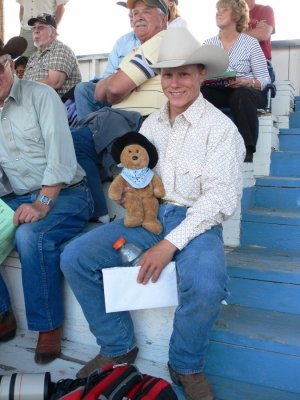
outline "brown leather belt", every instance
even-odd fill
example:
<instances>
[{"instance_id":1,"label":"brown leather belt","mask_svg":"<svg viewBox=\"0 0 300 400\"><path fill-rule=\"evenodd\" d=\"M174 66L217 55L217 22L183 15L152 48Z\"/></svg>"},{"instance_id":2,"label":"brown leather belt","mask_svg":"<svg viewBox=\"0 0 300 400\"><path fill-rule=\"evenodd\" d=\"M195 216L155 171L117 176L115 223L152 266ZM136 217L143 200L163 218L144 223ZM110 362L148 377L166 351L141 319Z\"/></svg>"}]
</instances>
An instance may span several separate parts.
<instances>
[{"instance_id":1,"label":"brown leather belt","mask_svg":"<svg viewBox=\"0 0 300 400\"><path fill-rule=\"evenodd\" d=\"M87 182L85 181L87 180L83 179L82 180L78 182L71 185L64 187L67 188L74 188L82 186Z\"/></svg>"}]
</instances>

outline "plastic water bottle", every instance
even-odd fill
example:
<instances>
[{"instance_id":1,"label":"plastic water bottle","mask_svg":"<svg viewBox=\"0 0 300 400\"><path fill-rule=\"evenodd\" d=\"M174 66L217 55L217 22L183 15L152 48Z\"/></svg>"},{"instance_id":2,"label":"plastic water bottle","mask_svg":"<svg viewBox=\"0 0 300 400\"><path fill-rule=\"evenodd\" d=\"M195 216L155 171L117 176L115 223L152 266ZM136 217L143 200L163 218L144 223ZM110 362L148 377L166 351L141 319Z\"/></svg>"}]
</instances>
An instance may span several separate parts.
<instances>
[{"instance_id":1,"label":"plastic water bottle","mask_svg":"<svg viewBox=\"0 0 300 400\"><path fill-rule=\"evenodd\" d=\"M142 249L136 245L132 243L127 243L124 237L120 237L119 239L114 242L113 247L115 250L119 251L121 256L122 262L123 265L132 266L136 266L140 265L140 260L143 253Z\"/></svg>"}]
</instances>

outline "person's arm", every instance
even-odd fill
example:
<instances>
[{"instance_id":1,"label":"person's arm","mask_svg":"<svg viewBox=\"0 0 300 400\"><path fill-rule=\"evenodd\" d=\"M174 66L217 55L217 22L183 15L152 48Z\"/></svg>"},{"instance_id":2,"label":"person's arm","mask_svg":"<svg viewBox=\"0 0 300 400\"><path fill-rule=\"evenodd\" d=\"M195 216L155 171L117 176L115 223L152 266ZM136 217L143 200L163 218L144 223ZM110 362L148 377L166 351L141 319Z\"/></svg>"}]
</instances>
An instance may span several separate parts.
<instances>
[{"instance_id":1,"label":"person's arm","mask_svg":"<svg viewBox=\"0 0 300 400\"><path fill-rule=\"evenodd\" d=\"M67 76L65 72L53 70L49 70L48 75L48 77L37 81L46 84L50 86L54 89L56 90L61 88L63 85L65 81Z\"/></svg>"},{"instance_id":2,"label":"person's arm","mask_svg":"<svg viewBox=\"0 0 300 400\"><path fill-rule=\"evenodd\" d=\"M57 25L59 24L61 20L65 10L65 6L62 4L63 5L58 5L54 15Z\"/></svg>"},{"instance_id":3,"label":"person's arm","mask_svg":"<svg viewBox=\"0 0 300 400\"><path fill-rule=\"evenodd\" d=\"M21 23L22 22L24 13L24 9L23 5L20 5L19 15L19 19Z\"/></svg>"},{"instance_id":4,"label":"person's arm","mask_svg":"<svg viewBox=\"0 0 300 400\"><path fill-rule=\"evenodd\" d=\"M138 283L146 284L150 279L153 283L157 282L162 271L167 264L172 261L175 252L178 250L176 246L164 238L163 240L158 243L145 252L142 257L140 261L141 267L139 271L137 279Z\"/></svg>"},{"instance_id":5,"label":"person's arm","mask_svg":"<svg viewBox=\"0 0 300 400\"><path fill-rule=\"evenodd\" d=\"M255 28L252 29L245 32L246 33L250 36L251 36L257 39L259 42L269 40L273 31L273 27L269 25L268 25L266 21L262 20L263 21L258 21L258 22Z\"/></svg>"},{"instance_id":6,"label":"person's arm","mask_svg":"<svg viewBox=\"0 0 300 400\"><path fill-rule=\"evenodd\" d=\"M117 104L129 95L131 91L133 91L137 86L121 69L114 74L104 79L97 82L95 90L95 99L98 101L103 101L107 102L111 104Z\"/></svg>"},{"instance_id":7,"label":"person's arm","mask_svg":"<svg viewBox=\"0 0 300 400\"><path fill-rule=\"evenodd\" d=\"M36 129L41 134L44 145L44 156L46 160L46 166L43 172L43 176L40 184L42 188L39 194L48 196L54 203L62 187L71 183L77 173L78 167L73 142L68 123L65 107L56 92L48 86L36 85L32 87L32 96L37 117L36 124L38 125ZM38 200L31 204L25 204L17 209L14 219L14 223L34 222L46 216L51 209L51 207ZM62 150L67 149L67 151Z\"/></svg>"},{"instance_id":8,"label":"person's arm","mask_svg":"<svg viewBox=\"0 0 300 400\"><path fill-rule=\"evenodd\" d=\"M259 42L269 40L271 36L275 31L275 20L274 13L273 9L269 6L265 6L260 10L260 15L257 22L253 23L253 20L250 20L249 27L250 25L250 29L245 32L246 33L251 36L256 38Z\"/></svg>"},{"instance_id":9,"label":"person's arm","mask_svg":"<svg viewBox=\"0 0 300 400\"><path fill-rule=\"evenodd\" d=\"M31 203L25 203L18 207L14 214L13 221L15 225L26 223L35 222L43 218L48 214L52 207L51 205L47 205L42 203L38 198L35 202ZM50 198L54 203L60 191L63 186L62 184L58 184L53 186L43 186L39 194L44 195Z\"/></svg>"}]
</instances>

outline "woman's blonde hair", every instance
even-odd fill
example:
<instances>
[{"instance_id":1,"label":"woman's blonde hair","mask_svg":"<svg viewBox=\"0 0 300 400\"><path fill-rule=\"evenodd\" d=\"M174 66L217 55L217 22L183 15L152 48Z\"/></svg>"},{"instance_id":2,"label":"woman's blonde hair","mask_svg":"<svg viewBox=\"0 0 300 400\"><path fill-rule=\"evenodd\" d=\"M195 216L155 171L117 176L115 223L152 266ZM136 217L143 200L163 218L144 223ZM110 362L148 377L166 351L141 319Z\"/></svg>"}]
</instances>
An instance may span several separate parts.
<instances>
[{"instance_id":1,"label":"woman's blonde hair","mask_svg":"<svg viewBox=\"0 0 300 400\"><path fill-rule=\"evenodd\" d=\"M169 5L168 21L172 21L176 19L178 17L180 17L180 13L176 4L174 1L175 0L170 0L172 1L172 5L170 7Z\"/></svg>"},{"instance_id":2,"label":"woman's blonde hair","mask_svg":"<svg viewBox=\"0 0 300 400\"><path fill-rule=\"evenodd\" d=\"M245 0L219 0L216 5L217 7L220 6L227 6L227 5L231 7L233 16L236 23L236 29L239 33L244 31L248 28L249 16L249 9L247 4Z\"/></svg>"}]
</instances>

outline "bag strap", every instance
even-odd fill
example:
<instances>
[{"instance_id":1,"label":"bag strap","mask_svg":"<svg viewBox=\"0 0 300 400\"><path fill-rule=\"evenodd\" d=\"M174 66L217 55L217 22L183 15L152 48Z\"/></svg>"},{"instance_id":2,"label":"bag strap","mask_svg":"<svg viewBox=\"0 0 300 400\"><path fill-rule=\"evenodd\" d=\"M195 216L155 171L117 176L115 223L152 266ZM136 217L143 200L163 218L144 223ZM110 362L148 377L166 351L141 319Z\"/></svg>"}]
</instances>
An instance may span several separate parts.
<instances>
[{"instance_id":1,"label":"bag strap","mask_svg":"<svg viewBox=\"0 0 300 400\"><path fill-rule=\"evenodd\" d=\"M125 395L138 383L142 381L143 375L139 371L134 365L121 364L115 365L108 369L104 371L99 376L98 382L91 387L87 389L86 393L83 397L84 400L122 400Z\"/></svg>"}]
</instances>

